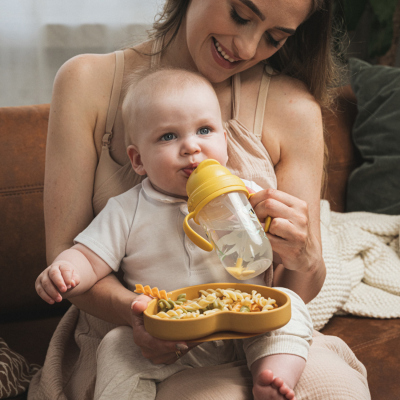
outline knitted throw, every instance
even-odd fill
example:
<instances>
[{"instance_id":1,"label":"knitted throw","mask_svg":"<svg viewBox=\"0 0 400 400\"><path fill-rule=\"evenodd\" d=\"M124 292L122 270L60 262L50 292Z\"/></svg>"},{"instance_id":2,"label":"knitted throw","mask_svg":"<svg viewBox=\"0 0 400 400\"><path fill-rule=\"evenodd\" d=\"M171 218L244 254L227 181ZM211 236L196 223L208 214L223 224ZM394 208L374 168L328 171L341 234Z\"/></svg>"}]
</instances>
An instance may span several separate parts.
<instances>
[{"instance_id":1,"label":"knitted throw","mask_svg":"<svg viewBox=\"0 0 400 400\"><path fill-rule=\"evenodd\" d=\"M334 314L350 313L354 315L378 318L400 318L400 255L399 244L400 216L394 216L364 212L339 213L331 211L327 201L321 200L321 235L323 251L323 255L327 270L327 275L323 288L317 297L307 305L314 323L314 328L318 330L322 328Z\"/></svg>"}]
</instances>

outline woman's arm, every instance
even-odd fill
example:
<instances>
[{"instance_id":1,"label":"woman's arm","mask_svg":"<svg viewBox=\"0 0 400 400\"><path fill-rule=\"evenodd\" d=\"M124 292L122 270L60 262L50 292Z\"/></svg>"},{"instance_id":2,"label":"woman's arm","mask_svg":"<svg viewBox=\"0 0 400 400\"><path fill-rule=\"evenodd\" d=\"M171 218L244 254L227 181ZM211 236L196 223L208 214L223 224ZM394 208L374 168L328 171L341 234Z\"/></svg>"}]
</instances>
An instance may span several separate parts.
<instances>
[{"instance_id":1,"label":"woman's arm","mask_svg":"<svg viewBox=\"0 0 400 400\"><path fill-rule=\"evenodd\" d=\"M106 55L84 55L73 58L62 66L55 79L50 113L46 152L44 204L45 218L47 259L49 266L57 255L71 246L76 235L86 228L93 218L92 202L94 178L98 160L101 138L105 130L105 122L115 66L115 54ZM83 295L75 297L72 301L79 308L98 317L117 324L131 325L130 305L136 296L122 286L114 276L110 275L101 280L91 289Z\"/></svg>"},{"instance_id":2,"label":"woman's arm","mask_svg":"<svg viewBox=\"0 0 400 400\"><path fill-rule=\"evenodd\" d=\"M326 273L322 252L320 233L320 196L324 148L322 121L320 107L301 83L284 76L272 77L266 108L263 143L274 156L278 190L268 190L266 197L257 207L264 207L264 213L274 218L271 224L269 237L273 248L277 255L277 266L274 273L274 285L286 287L293 290L300 295L305 302L311 301L319 292L323 284Z\"/></svg>"}]
</instances>

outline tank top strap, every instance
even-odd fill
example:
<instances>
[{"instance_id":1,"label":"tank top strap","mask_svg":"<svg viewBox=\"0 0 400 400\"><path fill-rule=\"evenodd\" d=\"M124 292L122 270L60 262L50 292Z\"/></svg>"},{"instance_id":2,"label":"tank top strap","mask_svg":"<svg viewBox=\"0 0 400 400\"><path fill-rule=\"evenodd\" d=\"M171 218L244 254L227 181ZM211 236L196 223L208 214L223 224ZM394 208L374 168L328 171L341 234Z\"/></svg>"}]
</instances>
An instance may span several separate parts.
<instances>
[{"instance_id":1,"label":"tank top strap","mask_svg":"<svg viewBox=\"0 0 400 400\"><path fill-rule=\"evenodd\" d=\"M263 127L264 118L266 102L268 94L269 86L271 78L273 71L270 66L266 65L261 80L257 102L255 114L254 125L254 133L257 138L261 140Z\"/></svg>"},{"instance_id":2,"label":"tank top strap","mask_svg":"<svg viewBox=\"0 0 400 400\"><path fill-rule=\"evenodd\" d=\"M240 78L240 74L234 74L232 78L232 119L237 119L239 115L240 99L241 82Z\"/></svg>"},{"instance_id":3,"label":"tank top strap","mask_svg":"<svg viewBox=\"0 0 400 400\"><path fill-rule=\"evenodd\" d=\"M153 43L152 50L152 55L150 63L150 67L153 68L158 67L160 64L161 57L163 44L164 40L164 36L162 36L156 38Z\"/></svg>"},{"instance_id":4,"label":"tank top strap","mask_svg":"<svg viewBox=\"0 0 400 400\"><path fill-rule=\"evenodd\" d=\"M102 143L104 147L110 147L111 141L113 134L113 129L117 113L120 96L122 85L124 69L124 52L121 50L115 52L116 58L116 62L114 76L113 84L110 99L106 121L105 133L103 137Z\"/></svg>"}]
</instances>

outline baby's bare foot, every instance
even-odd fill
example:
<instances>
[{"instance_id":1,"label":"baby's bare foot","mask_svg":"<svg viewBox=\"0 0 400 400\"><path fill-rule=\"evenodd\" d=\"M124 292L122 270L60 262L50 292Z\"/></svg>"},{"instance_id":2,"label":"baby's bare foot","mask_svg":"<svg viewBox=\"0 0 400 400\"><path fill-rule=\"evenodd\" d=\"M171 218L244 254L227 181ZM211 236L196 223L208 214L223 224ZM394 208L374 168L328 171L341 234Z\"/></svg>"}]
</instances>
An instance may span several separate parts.
<instances>
[{"instance_id":1,"label":"baby's bare foot","mask_svg":"<svg viewBox=\"0 0 400 400\"><path fill-rule=\"evenodd\" d=\"M283 400L281 399L290 400L296 400L294 391L285 384L281 378L277 377L274 378L272 371L268 370L263 370L258 376L253 387L253 395L255 400Z\"/></svg>"}]
</instances>

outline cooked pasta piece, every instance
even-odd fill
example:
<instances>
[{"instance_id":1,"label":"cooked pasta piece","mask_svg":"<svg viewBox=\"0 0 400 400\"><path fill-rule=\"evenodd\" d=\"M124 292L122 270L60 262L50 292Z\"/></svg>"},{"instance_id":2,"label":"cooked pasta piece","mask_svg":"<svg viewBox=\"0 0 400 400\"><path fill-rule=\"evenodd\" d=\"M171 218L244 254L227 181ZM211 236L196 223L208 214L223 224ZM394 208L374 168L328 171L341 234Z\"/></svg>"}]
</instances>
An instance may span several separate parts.
<instances>
[{"instance_id":1,"label":"cooked pasta piece","mask_svg":"<svg viewBox=\"0 0 400 400\"><path fill-rule=\"evenodd\" d=\"M136 284L135 291L137 293L142 293L149 296L160 299L164 299L167 300L170 295L170 293L168 293L164 290L158 291L160 290L156 287L152 288L151 289L149 285L142 287L144 286L140 284Z\"/></svg>"}]
</instances>

